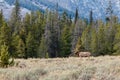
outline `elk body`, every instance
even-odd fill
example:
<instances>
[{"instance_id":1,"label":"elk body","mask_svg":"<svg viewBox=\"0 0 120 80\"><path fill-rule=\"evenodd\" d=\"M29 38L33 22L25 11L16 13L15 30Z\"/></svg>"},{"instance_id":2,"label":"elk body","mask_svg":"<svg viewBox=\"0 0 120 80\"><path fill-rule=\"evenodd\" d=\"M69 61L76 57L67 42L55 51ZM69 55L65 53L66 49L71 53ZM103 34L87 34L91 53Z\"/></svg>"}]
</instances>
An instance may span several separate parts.
<instances>
[{"instance_id":1,"label":"elk body","mask_svg":"<svg viewBox=\"0 0 120 80\"><path fill-rule=\"evenodd\" d=\"M89 52L76 52L75 54L79 57L90 57L91 55L91 53Z\"/></svg>"}]
</instances>

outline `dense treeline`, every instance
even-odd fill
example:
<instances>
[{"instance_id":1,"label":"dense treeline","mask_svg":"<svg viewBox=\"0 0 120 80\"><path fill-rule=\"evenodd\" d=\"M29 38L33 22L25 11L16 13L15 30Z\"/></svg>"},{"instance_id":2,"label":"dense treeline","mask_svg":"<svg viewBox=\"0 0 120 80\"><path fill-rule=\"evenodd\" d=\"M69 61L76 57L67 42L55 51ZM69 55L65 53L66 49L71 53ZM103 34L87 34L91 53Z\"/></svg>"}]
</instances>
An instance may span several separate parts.
<instances>
[{"instance_id":1,"label":"dense treeline","mask_svg":"<svg viewBox=\"0 0 120 80\"><path fill-rule=\"evenodd\" d=\"M106 55L111 55L120 54L120 23L118 22L118 18L111 13L113 13L112 8L109 3L109 5L106 14L107 14L106 21L102 22L102 20L93 20L93 13L94 12L90 11L90 16L89 20L84 19L80 19L78 14L78 10L77 8L75 14L75 18L73 21L71 18L65 11L60 16L57 10L58 6L52 11L46 10L45 14L39 11L33 12L29 14L27 13L24 18L20 18L22 17L20 13L20 6L18 0L16 0L15 6L12 11L10 18L7 21L4 19L2 9L0 12L0 56L11 56L15 58L38 58L38 57L42 58L46 58L51 57L51 58L58 57L66 57L70 55L74 55L73 53L77 52L78 51L87 51L91 52L93 56Z\"/></svg>"}]
</instances>

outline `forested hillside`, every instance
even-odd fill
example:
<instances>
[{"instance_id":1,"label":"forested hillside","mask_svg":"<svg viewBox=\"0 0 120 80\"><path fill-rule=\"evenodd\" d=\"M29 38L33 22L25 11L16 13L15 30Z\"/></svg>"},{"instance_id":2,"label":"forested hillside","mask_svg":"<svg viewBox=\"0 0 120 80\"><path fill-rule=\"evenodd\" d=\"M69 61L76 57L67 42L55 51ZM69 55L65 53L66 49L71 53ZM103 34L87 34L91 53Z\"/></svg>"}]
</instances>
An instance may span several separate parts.
<instances>
[{"instance_id":1,"label":"forested hillside","mask_svg":"<svg viewBox=\"0 0 120 80\"><path fill-rule=\"evenodd\" d=\"M71 54L72 54L78 51L87 51L91 52L93 56L108 55L119 55L120 53L120 24L118 20L117 16L113 15L113 10L110 1L108 7L106 10L106 14L107 16L104 22L101 20L94 20L93 17L93 13L91 9L89 19L79 18L79 16L78 9L76 9L75 15L75 19L72 19L70 15L69 15L64 11L61 16L58 12L58 7L57 3L56 6L53 11L46 10L46 12L45 13L38 11L31 12L30 14L26 14L24 18L23 19L20 13L20 8L18 0L16 0L15 6L12 11L12 13L8 21L4 19L2 9L0 12L0 52L0 56L5 57L9 55L10 56L16 58L44 58L67 57ZM2 54L5 53L7 54Z\"/></svg>"}]
</instances>

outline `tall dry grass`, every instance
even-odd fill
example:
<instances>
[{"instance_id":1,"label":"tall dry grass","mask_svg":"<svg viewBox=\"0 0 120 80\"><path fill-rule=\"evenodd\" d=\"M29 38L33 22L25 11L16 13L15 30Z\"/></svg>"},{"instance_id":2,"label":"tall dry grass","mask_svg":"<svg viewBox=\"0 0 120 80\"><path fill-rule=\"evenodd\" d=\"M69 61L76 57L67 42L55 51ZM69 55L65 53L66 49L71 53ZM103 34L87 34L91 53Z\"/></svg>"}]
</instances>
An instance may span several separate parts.
<instances>
[{"instance_id":1,"label":"tall dry grass","mask_svg":"<svg viewBox=\"0 0 120 80\"><path fill-rule=\"evenodd\" d=\"M72 57L68 58L64 58L46 59L30 59L26 60L22 59L17 59L15 60L16 64L14 67L12 67L5 69L0 69L0 80L120 80L120 57L106 56L102 57L101 55L101 57L97 57L81 58L74 58Z\"/></svg>"}]
</instances>

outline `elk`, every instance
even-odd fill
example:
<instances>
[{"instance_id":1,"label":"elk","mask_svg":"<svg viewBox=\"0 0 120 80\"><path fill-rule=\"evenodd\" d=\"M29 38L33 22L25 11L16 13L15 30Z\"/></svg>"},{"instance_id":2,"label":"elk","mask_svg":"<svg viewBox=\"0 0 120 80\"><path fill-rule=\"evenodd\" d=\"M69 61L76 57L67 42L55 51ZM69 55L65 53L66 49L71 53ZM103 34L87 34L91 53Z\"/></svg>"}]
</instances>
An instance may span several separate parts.
<instances>
[{"instance_id":1,"label":"elk","mask_svg":"<svg viewBox=\"0 0 120 80\"><path fill-rule=\"evenodd\" d=\"M91 53L89 52L76 52L75 54L79 57L90 57L91 55Z\"/></svg>"}]
</instances>

